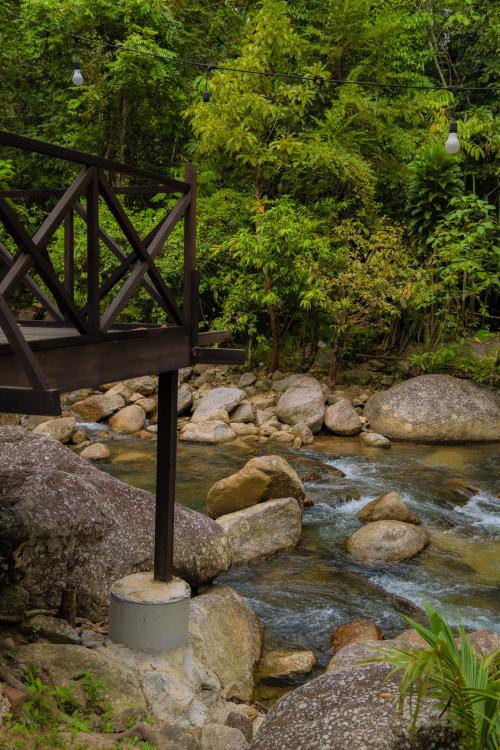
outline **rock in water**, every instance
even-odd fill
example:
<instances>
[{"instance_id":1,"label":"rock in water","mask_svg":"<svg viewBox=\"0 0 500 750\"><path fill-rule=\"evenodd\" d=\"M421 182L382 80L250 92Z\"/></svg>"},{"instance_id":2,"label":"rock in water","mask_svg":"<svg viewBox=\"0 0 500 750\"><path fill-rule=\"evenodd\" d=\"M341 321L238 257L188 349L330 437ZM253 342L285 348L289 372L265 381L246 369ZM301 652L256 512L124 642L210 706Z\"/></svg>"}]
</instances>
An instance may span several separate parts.
<instances>
[{"instance_id":1,"label":"rock in water","mask_svg":"<svg viewBox=\"0 0 500 750\"><path fill-rule=\"evenodd\" d=\"M387 449L391 447L391 443L389 439L382 435L378 433L372 432L361 432L359 436L360 440L367 446L383 448Z\"/></svg>"},{"instance_id":2,"label":"rock in water","mask_svg":"<svg viewBox=\"0 0 500 750\"><path fill-rule=\"evenodd\" d=\"M240 595L227 586L218 585L211 588L205 593L193 598L190 605L189 632L189 641L198 659L216 674L222 686L224 697L229 698L234 697L244 701L251 700L254 684L254 669L260 658L262 646L263 629L259 620Z\"/></svg>"},{"instance_id":3,"label":"rock in water","mask_svg":"<svg viewBox=\"0 0 500 750\"><path fill-rule=\"evenodd\" d=\"M325 424L328 430L334 434L344 436L351 436L359 434L362 428L362 424L356 411L350 402L345 399L341 398L331 405L327 407L325 414Z\"/></svg>"},{"instance_id":4,"label":"rock in water","mask_svg":"<svg viewBox=\"0 0 500 750\"><path fill-rule=\"evenodd\" d=\"M215 483L208 492L206 506L207 514L215 518L221 515L243 509L264 501L276 498L295 497L301 504L305 494L303 484L295 470L282 457L274 455L255 457L248 461L240 471Z\"/></svg>"},{"instance_id":5,"label":"rock in water","mask_svg":"<svg viewBox=\"0 0 500 750\"><path fill-rule=\"evenodd\" d=\"M116 412L108 421L110 429L121 434L132 434L141 430L144 425L146 417L146 413L144 409L137 404L131 404Z\"/></svg>"},{"instance_id":6,"label":"rock in water","mask_svg":"<svg viewBox=\"0 0 500 750\"><path fill-rule=\"evenodd\" d=\"M76 421L74 417L61 417L44 422L38 425L34 428L34 432L45 434L62 443L67 443L70 439L76 428Z\"/></svg>"},{"instance_id":7,"label":"rock in water","mask_svg":"<svg viewBox=\"0 0 500 750\"><path fill-rule=\"evenodd\" d=\"M236 437L236 433L224 422L220 420L214 420L210 421L195 423L188 423L183 430L179 439L188 442L199 442L203 443L216 444L229 441Z\"/></svg>"},{"instance_id":8,"label":"rock in water","mask_svg":"<svg viewBox=\"0 0 500 750\"><path fill-rule=\"evenodd\" d=\"M193 413L193 420L199 422L204 422L210 419L211 415L216 411L224 410L230 413L244 399L246 395L244 391L238 388L230 387L218 387L212 389L200 400Z\"/></svg>"},{"instance_id":9,"label":"rock in water","mask_svg":"<svg viewBox=\"0 0 500 750\"><path fill-rule=\"evenodd\" d=\"M315 433L319 432L322 426L325 412L324 404L325 400L321 385L315 378L308 376L297 376L287 388L277 403L276 412L277 416L281 422L292 425L304 423Z\"/></svg>"},{"instance_id":10,"label":"rock in water","mask_svg":"<svg viewBox=\"0 0 500 750\"><path fill-rule=\"evenodd\" d=\"M102 443L95 443L88 446L81 451L80 456L89 460L95 461L98 460L104 460L110 457L111 453L110 448L106 445Z\"/></svg>"},{"instance_id":11,"label":"rock in water","mask_svg":"<svg viewBox=\"0 0 500 750\"><path fill-rule=\"evenodd\" d=\"M500 393L491 388L446 375L432 374L413 378L382 392L377 393L367 401L364 413L372 429L392 439L434 443L447 442L495 441L500 439Z\"/></svg>"},{"instance_id":12,"label":"rock in water","mask_svg":"<svg viewBox=\"0 0 500 750\"><path fill-rule=\"evenodd\" d=\"M347 550L356 557L367 562L400 562L412 558L425 548L429 542L428 534L423 527L399 521L375 521L357 530L346 542Z\"/></svg>"},{"instance_id":13,"label":"rock in water","mask_svg":"<svg viewBox=\"0 0 500 750\"><path fill-rule=\"evenodd\" d=\"M362 668L345 670L320 676L282 697L269 712L252 742L251 750L397 750L424 750L431 747L435 750L459 750L459 738L445 726L436 708L428 704L423 705L416 736L410 732L410 719L407 712L400 716L398 710L399 691L396 677L388 677L391 667L385 664L373 664Z\"/></svg>"},{"instance_id":14,"label":"rock in water","mask_svg":"<svg viewBox=\"0 0 500 750\"><path fill-rule=\"evenodd\" d=\"M363 641L380 640L384 639L384 633L376 624L367 620L357 620L352 622L339 626L332 635L330 641L330 647L336 652L351 644Z\"/></svg>"},{"instance_id":15,"label":"rock in water","mask_svg":"<svg viewBox=\"0 0 500 750\"><path fill-rule=\"evenodd\" d=\"M0 601L4 587L12 585L12 578L28 592L30 607L59 607L62 588L78 588L78 611L84 616L99 617L107 611L109 588L112 582L128 574L152 568L153 554L155 500L152 494L125 484L98 469L89 462L50 438L12 427L2 427L0 431L0 535L4 565L0 570ZM193 584L209 581L230 567L230 549L228 541L220 525L205 516L182 506L176 506L175 523L174 567L176 574Z\"/></svg>"},{"instance_id":16,"label":"rock in water","mask_svg":"<svg viewBox=\"0 0 500 750\"><path fill-rule=\"evenodd\" d=\"M420 520L406 505L399 494L395 492L390 492L376 498L363 507L357 515L358 519L364 523L386 520L395 520L413 524L419 524Z\"/></svg>"},{"instance_id":17,"label":"rock in water","mask_svg":"<svg viewBox=\"0 0 500 750\"><path fill-rule=\"evenodd\" d=\"M300 540L302 525L302 513L299 505L295 498L281 498L267 501L239 511L220 516L217 520L226 533L231 549L231 556L233 564L241 564L253 561L296 546Z\"/></svg>"},{"instance_id":18,"label":"rock in water","mask_svg":"<svg viewBox=\"0 0 500 750\"><path fill-rule=\"evenodd\" d=\"M91 396L74 404L72 408L85 422L96 422L109 416L126 405L123 397L117 394L111 395L107 393Z\"/></svg>"}]
</instances>

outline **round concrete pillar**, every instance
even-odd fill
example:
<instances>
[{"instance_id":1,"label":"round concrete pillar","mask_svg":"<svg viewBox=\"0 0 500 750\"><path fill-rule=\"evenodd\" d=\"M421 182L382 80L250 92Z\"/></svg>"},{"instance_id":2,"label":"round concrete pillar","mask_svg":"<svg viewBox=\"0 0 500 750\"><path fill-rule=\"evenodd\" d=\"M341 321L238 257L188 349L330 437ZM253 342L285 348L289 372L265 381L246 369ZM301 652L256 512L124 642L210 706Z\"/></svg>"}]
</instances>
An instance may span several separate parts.
<instances>
[{"instance_id":1,"label":"round concrete pillar","mask_svg":"<svg viewBox=\"0 0 500 750\"><path fill-rule=\"evenodd\" d=\"M109 617L109 637L113 642L122 644L131 649L151 653L159 653L169 651L183 645L187 640L190 593L189 585L180 578L174 578L168 583L154 581L152 572L129 575L112 584Z\"/></svg>"}]
</instances>

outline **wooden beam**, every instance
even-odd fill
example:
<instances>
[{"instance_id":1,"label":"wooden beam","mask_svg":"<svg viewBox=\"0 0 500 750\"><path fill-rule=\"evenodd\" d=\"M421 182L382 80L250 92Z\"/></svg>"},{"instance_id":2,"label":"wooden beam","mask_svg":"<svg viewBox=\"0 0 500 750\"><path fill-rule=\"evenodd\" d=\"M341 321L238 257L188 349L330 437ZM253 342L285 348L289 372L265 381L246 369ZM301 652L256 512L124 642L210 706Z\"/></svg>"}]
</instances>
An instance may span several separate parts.
<instances>
[{"instance_id":1,"label":"wooden beam","mask_svg":"<svg viewBox=\"0 0 500 750\"><path fill-rule=\"evenodd\" d=\"M158 424L156 488L155 535L154 564L154 579L163 582L169 582L173 575L174 528L176 466L177 436L177 404L178 370L167 372L160 372L158 383Z\"/></svg>"},{"instance_id":2,"label":"wooden beam","mask_svg":"<svg viewBox=\"0 0 500 750\"><path fill-rule=\"evenodd\" d=\"M245 350L232 349L214 348L195 347L193 351L194 361L201 364L222 364L237 365L244 364L246 359L246 354Z\"/></svg>"},{"instance_id":3,"label":"wooden beam","mask_svg":"<svg viewBox=\"0 0 500 750\"><path fill-rule=\"evenodd\" d=\"M64 319L57 307L53 305L49 298L44 293L36 282L26 273L21 280L21 282L34 296L42 305L48 314L56 321L62 322ZM10 269L14 263L14 259L4 245L0 242L0 261L4 262L8 269Z\"/></svg>"},{"instance_id":4,"label":"wooden beam","mask_svg":"<svg viewBox=\"0 0 500 750\"><path fill-rule=\"evenodd\" d=\"M60 393L56 390L51 389L45 390L41 390L32 388L12 387L0 387L0 412L6 413L39 414L37 415L57 416L61 415Z\"/></svg>"},{"instance_id":5,"label":"wooden beam","mask_svg":"<svg viewBox=\"0 0 500 750\"><path fill-rule=\"evenodd\" d=\"M100 322L99 289L100 285L99 270L100 264L99 241L99 188L98 173L95 169L93 176L87 187L87 293L87 309L88 329L90 334L98 334L100 330Z\"/></svg>"},{"instance_id":6,"label":"wooden beam","mask_svg":"<svg viewBox=\"0 0 500 750\"><path fill-rule=\"evenodd\" d=\"M27 379L33 388L41 390L49 386L40 367L21 331L4 298L0 294L0 327L3 331L7 339L21 371L25 373Z\"/></svg>"},{"instance_id":7,"label":"wooden beam","mask_svg":"<svg viewBox=\"0 0 500 750\"><path fill-rule=\"evenodd\" d=\"M74 149L70 149L10 133L6 131L0 131L0 145L7 146L50 156L67 161L75 162L83 165L92 166L109 171L113 171L131 176L155 181L161 184L165 192L185 192L189 189L185 183L150 170L143 169L107 159L91 155Z\"/></svg>"}]
</instances>

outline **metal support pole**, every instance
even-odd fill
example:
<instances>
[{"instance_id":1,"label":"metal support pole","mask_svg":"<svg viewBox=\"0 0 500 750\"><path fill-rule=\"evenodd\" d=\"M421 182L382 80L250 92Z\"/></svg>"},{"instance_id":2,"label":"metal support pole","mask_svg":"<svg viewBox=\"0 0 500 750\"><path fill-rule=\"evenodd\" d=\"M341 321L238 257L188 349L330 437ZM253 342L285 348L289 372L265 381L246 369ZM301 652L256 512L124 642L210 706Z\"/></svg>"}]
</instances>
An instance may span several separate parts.
<instances>
[{"instance_id":1,"label":"metal support pole","mask_svg":"<svg viewBox=\"0 0 500 750\"><path fill-rule=\"evenodd\" d=\"M158 411L156 497L155 531L154 576L155 581L168 582L172 579L173 573L174 523L176 465L177 435L177 402L178 370L160 373L158 385Z\"/></svg>"}]
</instances>

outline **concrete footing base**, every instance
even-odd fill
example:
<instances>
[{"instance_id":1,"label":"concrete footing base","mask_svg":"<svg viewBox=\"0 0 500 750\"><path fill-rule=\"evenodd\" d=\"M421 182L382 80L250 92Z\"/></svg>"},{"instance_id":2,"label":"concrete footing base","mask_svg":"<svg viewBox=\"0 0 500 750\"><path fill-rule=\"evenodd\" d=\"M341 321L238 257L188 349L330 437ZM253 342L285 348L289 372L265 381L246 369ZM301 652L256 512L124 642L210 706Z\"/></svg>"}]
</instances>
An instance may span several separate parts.
<instances>
[{"instance_id":1,"label":"concrete footing base","mask_svg":"<svg viewBox=\"0 0 500 750\"><path fill-rule=\"evenodd\" d=\"M172 650L184 644L187 640L190 593L189 585L180 578L174 578L168 584L154 581L152 572L131 574L114 583L111 589L111 595L109 617L109 637L113 642L122 644L131 649L151 653L160 653Z\"/></svg>"}]
</instances>

